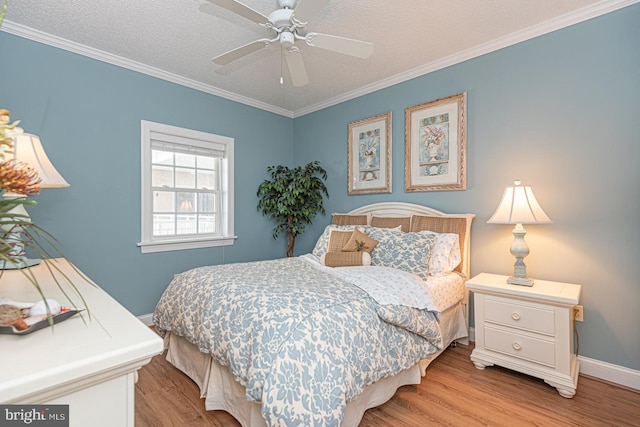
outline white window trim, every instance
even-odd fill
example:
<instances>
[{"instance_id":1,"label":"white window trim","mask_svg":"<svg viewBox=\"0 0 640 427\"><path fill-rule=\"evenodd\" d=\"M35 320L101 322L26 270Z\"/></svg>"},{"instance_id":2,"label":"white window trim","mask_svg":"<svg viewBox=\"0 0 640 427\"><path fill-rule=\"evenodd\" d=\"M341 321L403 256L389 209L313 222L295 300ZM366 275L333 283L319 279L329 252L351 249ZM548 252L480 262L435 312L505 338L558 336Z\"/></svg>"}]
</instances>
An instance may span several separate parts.
<instances>
[{"instance_id":1,"label":"white window trim","mask_svg":"<svg viewBox=\"0 0 640 427\"><path fill-rule=\"evenodd\" d=\"M142 120L141 125L141 242L137 244L141 249L141 253L150 253L179 250L232 245L237 237L234 233L234 142L233 138ZM152 205L151 142L151 132L191 139L195 141L194 145L200 145L204 143L223 144L225 148L225 157L221 160L222 170L221 190L222 204L222 235L214 238L199 236L188 237L184 236L171 236L160 239L153 236Z\"/></svg>"}]
</instances>

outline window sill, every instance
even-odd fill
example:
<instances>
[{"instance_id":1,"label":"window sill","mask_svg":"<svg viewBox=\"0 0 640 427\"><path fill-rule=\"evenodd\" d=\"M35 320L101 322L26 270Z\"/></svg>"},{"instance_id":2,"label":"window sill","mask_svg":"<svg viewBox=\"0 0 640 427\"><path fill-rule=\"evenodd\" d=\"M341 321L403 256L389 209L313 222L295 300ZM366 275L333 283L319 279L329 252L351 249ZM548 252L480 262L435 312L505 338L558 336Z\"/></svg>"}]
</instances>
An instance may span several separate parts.
<instances>
[{"instance_id":1,"label":"window sill","mask_svg":"<svg viewBox=\"0 0 640 427\"><path fill-rule=\"evenodd\" d=\"M197 240L193 239L183 240L172 240L152 242L141 242L137 244L141 249L141 253L153 253L160 252L202 248L233 245L238 236L225 236L225 237L202 239Z\"/></svg>"}]
</instances>

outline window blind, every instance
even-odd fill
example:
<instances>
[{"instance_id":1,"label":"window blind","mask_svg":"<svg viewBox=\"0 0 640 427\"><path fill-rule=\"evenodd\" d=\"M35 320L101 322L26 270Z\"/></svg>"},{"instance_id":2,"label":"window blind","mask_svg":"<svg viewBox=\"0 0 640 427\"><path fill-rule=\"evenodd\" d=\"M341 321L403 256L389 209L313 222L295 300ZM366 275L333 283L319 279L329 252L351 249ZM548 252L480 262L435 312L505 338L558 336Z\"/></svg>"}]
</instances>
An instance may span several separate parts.
<instances>
[{"instance_id":1,"label":"window blind","mask_svg":"<svg viewBox=\"0 0 640 427\"><path fill-rule=\"evenodd\" d=\"M155 132L151 132L151 149L184 154L208 156L220 158L225 158L225 144L222 144L213 142L181 137L177 137L169 134Z\"/></svg>"}]
</instances>

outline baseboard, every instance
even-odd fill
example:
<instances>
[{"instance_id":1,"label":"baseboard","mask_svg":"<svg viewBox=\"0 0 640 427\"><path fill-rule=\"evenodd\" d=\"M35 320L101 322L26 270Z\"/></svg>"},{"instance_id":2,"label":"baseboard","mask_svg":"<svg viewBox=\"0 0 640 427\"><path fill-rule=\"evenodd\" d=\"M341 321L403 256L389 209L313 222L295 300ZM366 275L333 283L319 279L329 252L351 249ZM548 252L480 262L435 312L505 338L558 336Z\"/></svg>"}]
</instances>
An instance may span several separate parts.
<instances>
[{"instance_id":1,"label":"baseboard","mask_svg":"<svg viewBox=\"0 0 640 427\"><path fill-rule=\"evenodd\" d=\"M640 391L640 371L581 356L577 356L580 363L580 373L586 375ZM138 319L148 326L152 326L152 314L138 316ZM469 340L475 342L475 329L470 327Z\"/></svg>"},{"instance_id":2,"label":"baseboard","mask_svg":"<svg viewBox=\"0 0 640 427\"><path fill-rule=\"evenodd\" d=\"M580 364L580 373L592 377L634 389L640 390L640 371L581 356L577 356ZM475 328L470 328L469 337L470 341L475 342Z\"/></svg>"},{"instance_id":3,"label":"baseboard","mask_svg":"<svg viewBox=\"0 0 640 427\"><path fill-rule=\"evenodd\" d=\"M640 390L640 371L589 358L582 356L577 356L580 363L580 373L589 376L634 389Z\"/></svg>"},{"instance_id":4,"label":"baseboard","mask_svg":"<svg viewBox=\"0 0 640 427\"><path fill-rule=\"evenodd\" d=\"M152 319L153 315L151 312L150 314L146 314L144 315L138 316L138 319L147 326L151 326L153 325L153 321Z\"/></svg>"}]
</instances>

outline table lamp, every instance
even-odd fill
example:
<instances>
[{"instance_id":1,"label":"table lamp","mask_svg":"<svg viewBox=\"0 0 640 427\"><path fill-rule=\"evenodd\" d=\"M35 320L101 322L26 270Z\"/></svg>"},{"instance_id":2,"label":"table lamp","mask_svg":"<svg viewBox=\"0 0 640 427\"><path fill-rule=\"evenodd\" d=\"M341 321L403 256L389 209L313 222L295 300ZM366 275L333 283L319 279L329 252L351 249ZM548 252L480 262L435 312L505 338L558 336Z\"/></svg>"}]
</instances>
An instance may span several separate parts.
<instances>
[{"instance_id":1,"label":"table lamp","mask_svg":"<svg viewBox=\"0 0 640 427\"><path fill-rule=\"evenodd\" d=\"M540 224L552 222L540 206L535 197L531 187L522 185L520 181L516 180L513 186L506 187L498 207L487 223L502 224L515 224L513 231L514 239L510 247L510 252L516 259L514 266L514 275L507 279L507 283L517 285L532 286L534 281L532 278L528 278L526 274L526 266L523 260L530 252L524 237L526 232L522 224Z\"/></svg>"},{"instance_id":2,"label":"table lamp","mask_svg":"<svg viewBox=\"0 0 640 427\"><path fill-rule=\"evenodd\" d=\"M13 146L11 152L5 153L5 160L17 163L23 163L34 169L41 180L39 184L39 188L57 188L70 187L64 178L60 175L46 155L39 137L28 133L22 133L17 135L13 139ZM5 235L5 240L12 243L12 247L11 254L14 261L10 262L0 262L0 269L19 269L36 265L41 261L38 259L26 259L23 242L19 235L23 230L19 227L12 227ZM23 215L22 221L30 221L29 216L23 204L19 204L11 210L11 213ZM24 198L24 195L13 193L6 193L2 196L7 199Z\"/></svg>"}]
</instances>

